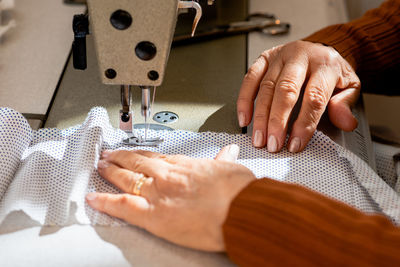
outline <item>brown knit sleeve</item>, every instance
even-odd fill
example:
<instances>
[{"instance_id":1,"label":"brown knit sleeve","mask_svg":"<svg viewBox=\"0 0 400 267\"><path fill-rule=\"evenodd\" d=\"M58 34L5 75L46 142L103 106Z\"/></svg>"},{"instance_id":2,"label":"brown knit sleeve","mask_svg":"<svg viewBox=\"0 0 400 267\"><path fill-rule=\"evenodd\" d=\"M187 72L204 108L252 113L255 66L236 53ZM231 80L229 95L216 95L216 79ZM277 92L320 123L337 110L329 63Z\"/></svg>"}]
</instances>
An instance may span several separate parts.
<instances>
[{"instance_id":1,"label":"brown knit sleeve","mask_svg":"<svg viewBox=\"0 0 400 267\"><path fill-rule=\"evenodd\" d=\"M334 47L352 66L356 71L362 82L362 90L378 93L391 94L400 94L400 90L398 86L398 76L400 72L400 0L387 0L380 7L369 11L361 18L345 24L332 25L317 32L302 40L321 43L325 45Z\"/></svg>"},{"instance_id":2,"label":"brown knit sleeve","mask_svg":"<svg viewBox=\"0 0 400 267\"><path fill-rule=\"evenodd\" d=\"M366 215L343 203L333 200L299 185L285 183L268 179L255 180L249 185L233 200L226 220L223 226L225 244L228 255L234 262L241 266L336 266L340 265L357 266L400 266L400 229L395 226L386 218L380 215Z\"/></svg>"}]
</instances>

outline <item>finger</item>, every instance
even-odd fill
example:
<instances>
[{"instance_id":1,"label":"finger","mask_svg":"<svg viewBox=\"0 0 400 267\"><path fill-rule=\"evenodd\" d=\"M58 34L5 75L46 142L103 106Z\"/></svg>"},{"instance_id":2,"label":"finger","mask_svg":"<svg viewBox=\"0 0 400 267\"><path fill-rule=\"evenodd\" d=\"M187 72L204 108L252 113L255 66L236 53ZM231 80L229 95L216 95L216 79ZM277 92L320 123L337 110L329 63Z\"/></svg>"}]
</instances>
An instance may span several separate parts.
<instances>
[{"instance_id":1,"label":"finger","mask_svg":"<svg viewBox=\"0 0 400 267\"><path fill-rule=\"evenodd\" d=\"M254 102L255 98L256 98L260 83L263 77L267 70L268 66L268 61L265 55L261 55L249 69L243 80L239 93L237 104L237 111L238 119L240 127L244 127L250 124L253 112Z\"/></svg>"},{"instance_id":2,"label":"finger","mask_svg":"<svg viewBox=\"0 0 400 267\"><path fill-rule=\"evenodd\" d=\"M146 157L153 158L163 158L166 156L163 154L151 151L143 150L135 150L134 152L140 155L142 155Z\"/></svg>"},{"instance_id":3,"label":"finger","mask_svg":"<svg viewBox=\"0 0 400 267\"><path fill-rule=\"evenodd\" d=\"M296 58L285 64L278 79L268 122L268 142L267 146L269 152L277 152L283 147L286 137L287 128L290 115L298 99L301 89L306 77L308 66L303 59Z\"/></svg>"},{"instance_id":4,"label":"finger","mask_svg":"<svg viewBox=\"0 0 400 267\"><path fill-rule=\"evenodd\" d=\"M260 85L260 89L257 96L256 107L254 112L253 133L253 145L256 147L264 147L266 142L267 129L271 106L273 100L276 83L281 71L283 64L281 60L277 60L272 63Z\"/></svg>"},{"instance_id":5,"label":"finger","mask_svg":"<svg viewBox=\"0 0 400 267\"><path fill-rule=\"evenodd\" d=\"M139 179L143 178L143 175L121 168L116 165L103 160L100 160L98 164L98 171L101 176L108 181L113 184L126 193L134 194L134 190L136 183ZM149 197L149 192L153 178L146 178L140 189L140 195L145 197Z\"/></svg>"},{"instance_id":6,"label":"finger","mask_svg":"<svg viewBox=\"0 0 400 267\"><path fill-rule=\"evenodd\" d=\"M356 103L358 99L361 91L357 88L349 88L344 90L343 90L332 97L329 102L328 107L328 114L331 122L337 127L345 131L351 131L355 129L358 124L357 119L353 115L351 109Z\"/></svg>"},{"instance_id":7,"label":"finger","mask_svg":"<svg viewBox=\"0 0 400 267\"><path fill-rule=\"evenodd\" d=\"M316 72L312 74L306 87L302 104L298 117L293 126L288 146L289 152L295 153L303 150L313 135L316 129L321 117L325 110L337 82L337 74L333 72L320 69Z\"/></svg>"},{"instance_id":8,"label":"finger","mask_svg":"<svg viewBox=\"0 0 400 267\"><path fill-rule=\"evenodd\" d=\"M86 197L87 203L93 208L108 215L122 219L134 225L144 228L146 228L146 224L148 220L150 205L146 199L141 197L125 194L92 193L88 193Z\"/></svg>"},{"instance_id":9,"label":"finger","mask_svg":"<svg viewBox=\"0 0 400 267\"><path fill-rule=\"evenodd\" d=\"M233 144L226 146L220 150L220 151L215 158L216 160L232 162L236 162L237 159L239 155L240 148L236 144Z\"/></svg>"},{"instance_id":10,"label":"finger","mask_svg":"<svg viewBox=\"0 0 400 267\"><path fill-rule=\"evenodd\" d=\"M183 155L167 155L149 151L139 150L134 152L144 156L151 158L156 158L161 159L169 163L174 164L179 163L183 163L191 159L190 157Z\"/></svg>"},{"instance_id":11,"label":"finger","mask_svg":"<svg viewBox=\"0 0 400 267\"><path fill-rule=\"evenodd\" d=\"M146 176L156 178L165 178L171 168L171 164L161 159L155 158L150 158L139 154L134 151L118 150L120 151L108 151L102 153L102 159L126 169L139 173L142 173Z\"/></svg>"}]
</instances>

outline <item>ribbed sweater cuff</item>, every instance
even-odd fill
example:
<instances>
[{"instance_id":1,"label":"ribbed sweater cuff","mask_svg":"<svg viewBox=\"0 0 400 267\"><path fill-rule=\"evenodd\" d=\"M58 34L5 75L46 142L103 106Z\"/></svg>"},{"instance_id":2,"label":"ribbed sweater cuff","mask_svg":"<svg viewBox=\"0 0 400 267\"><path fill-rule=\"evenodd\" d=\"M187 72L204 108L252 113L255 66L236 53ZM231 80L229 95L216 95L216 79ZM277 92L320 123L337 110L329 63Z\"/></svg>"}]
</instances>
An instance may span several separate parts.
<instances>
[{"instance_id":1,"label":"ribbed sweater cuff","mask_svg":"<svg viewBox=\"0 0 400 267\"><path fill-rule=\"evenodd\" d=\"M363 17L345 24L340 24L327 27L303 39L306 41L321 43L334 48L346 59L357 73L362 76L370 76L393 67L399 64L400 56L399 49L400 5L400 1L396 0L386 1L378 8L368 11Z\"/></svg>"},{"instance_id":2,"label":"ribbed sweater cuff","mask_svg":"<svg viewBox=\"0 0 400 267\"><path fill-rule=\"evenodd\" d=\"M272 265L291 266L296 265L307 266L314 265L318 266L325 265L374 265L389 266L400 261L400 255L398 251L400 239L400 229L396 227L386 218L380 215L369 216L345 204L329 198L301 186L262 178L251 183L233 200L226 220L223 226L223 231L226 250L230 258L240 266L267 266Z\"/></svg>"}]
</instances>

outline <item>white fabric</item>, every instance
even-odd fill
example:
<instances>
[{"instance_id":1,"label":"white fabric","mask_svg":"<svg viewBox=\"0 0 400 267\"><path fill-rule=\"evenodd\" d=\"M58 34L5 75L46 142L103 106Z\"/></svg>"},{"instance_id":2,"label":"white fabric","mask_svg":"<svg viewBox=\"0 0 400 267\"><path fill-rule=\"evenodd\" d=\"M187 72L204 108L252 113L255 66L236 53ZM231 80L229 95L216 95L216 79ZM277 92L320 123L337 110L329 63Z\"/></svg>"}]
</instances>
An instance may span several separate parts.
<instances>
[{"instance_id":1,"label":"white fabric","mask_svg":"<svg viewBox=\"0 0 400 267\"><path fill-rule=\"evenodd\" d=\"M54 129L42 129L34 132L20 113L3 107L0 112L0 223L11 211L22 210L35 221L45 225L64 225L70 222L70 214L73 209L76 222L83 224L110 225L120 225L125 223L93 210L86 204L84 198L87 193L93 191L118 193L118 190L99 176L96 170L100 152L106 149L138 149L125 146L120 142L127 136L124 132L111 127L106 110L102 108L95 108L91 110L85 122L81 125L64 130ZM213 158L223 146L233 143L240 145L241 151L238 162L252 170L258 178L267 177L283 181L298 183L347 203L365 212L383 212L395 221L399 223L400 201L399 195L368 167L366 163L350 152L336 144L321 132L317 132L304 152L297 154L291 154L285 150L276 154L269 153L265 150L252 147L250 138L245 135L233 135L212 132L198 133L182 131L164 131L155 133L164 137L165 142L156 148L147 147L143 149L169 154L182 154L197 158Z\"/></svg>"}]
</instances>

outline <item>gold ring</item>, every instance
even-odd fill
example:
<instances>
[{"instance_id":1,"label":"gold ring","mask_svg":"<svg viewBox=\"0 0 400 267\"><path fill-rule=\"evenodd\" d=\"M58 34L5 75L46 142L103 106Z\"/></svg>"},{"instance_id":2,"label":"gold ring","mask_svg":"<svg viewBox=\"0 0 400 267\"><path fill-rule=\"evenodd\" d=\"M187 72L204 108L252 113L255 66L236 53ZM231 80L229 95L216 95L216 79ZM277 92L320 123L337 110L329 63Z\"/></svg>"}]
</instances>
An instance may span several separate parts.
<instances>
[{"instance_id":1,"label":"gold ring","mask_svg":"<svg viewBox=\"0 0 400 267\"><path fill-rule=\"evenodd\" d=\"M140 174L141 177L136 181L133 189L133 194L139 196L141 195L141 188L144 183L145 182L147 178L142 174Z\"/></svg>"}]
</instances>

